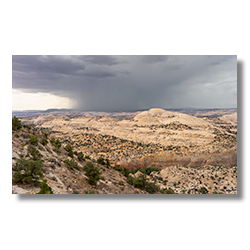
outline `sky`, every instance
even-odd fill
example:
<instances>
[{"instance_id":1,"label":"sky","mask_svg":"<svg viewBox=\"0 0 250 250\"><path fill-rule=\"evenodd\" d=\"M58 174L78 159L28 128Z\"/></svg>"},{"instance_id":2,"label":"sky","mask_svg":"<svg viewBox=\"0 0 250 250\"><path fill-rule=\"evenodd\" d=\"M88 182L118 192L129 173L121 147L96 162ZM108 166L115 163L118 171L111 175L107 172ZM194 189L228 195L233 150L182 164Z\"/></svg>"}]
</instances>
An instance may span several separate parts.
<instances>
[{"instance_id":1,"label":"sky","mask_svg":"<svg viewBox=\"0 0 250 250\"><path fill-rule=\"evenodd\" d=\"M237 108L237 56L233 55L212 56L200 55L196 56L150 55L125 56L101 55L57 56L49 55L12 55L12 110L44 110L52 108L69 108L81 110L102 111L133 111L154 108L174 109L183 108L196 108L203 109L216 108Z\"/></svg>"}]
</instances>

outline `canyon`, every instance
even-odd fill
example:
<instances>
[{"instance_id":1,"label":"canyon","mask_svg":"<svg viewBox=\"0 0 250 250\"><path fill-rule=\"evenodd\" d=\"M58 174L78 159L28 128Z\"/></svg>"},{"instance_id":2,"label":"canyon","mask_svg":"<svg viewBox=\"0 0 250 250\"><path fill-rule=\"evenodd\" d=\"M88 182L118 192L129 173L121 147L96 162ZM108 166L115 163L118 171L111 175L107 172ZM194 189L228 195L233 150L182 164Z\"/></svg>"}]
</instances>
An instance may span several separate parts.
<instances>
[{"instance_id":1,"label":"canyon","mask_svg":"<svg viewBox=\"0 0 250 250\"><path fill-rule=\"evenodd\" d=\"M117 166L126 168L130 171L138 171L130 174L133 178L141 172L137 170L150 168L158 170L147 176L149 181L157 181L158 185L162 190L174 188L175 193L194 193L205 184L209 193L218 192L237 193L237 110L226 110L184 111L180 112L154 108L149 110L123 114L107 113L103 115L93 112L83 116L71 116L66 113L60 115L53 113L22 117L21 122L30 126L34 134L48 134L48 138L53 138L61 141L63 149L67 144L71 144L75 152L81 152L95 163L101 158L109 160L111 169ZM105 169L106 176L104 179L109 181L112 188L103 187L105 192L99 189L98 193L119 193L122 191L114 183L126 183L123 192L128 193L146 193L139 189L135 191L117 171L110 169ZM65 188L57 192L62 193L73 192L71 187L68 191L64 183ZM55 152L57 162L63 162L63 158ZM54 151L49 142L46 154ZM19 146L19 150L27 150L27 139L23 148ZM20 144L20 139L13 136L15 143ZM116 176L116 181L110 181L111 176ZM79 172L77 176L85 174ZM62 172L58 178L62 179ZM41 144L40 148L44 148ZM51 181L47 181L52 185Z\"/></svg>"}]
</instances>

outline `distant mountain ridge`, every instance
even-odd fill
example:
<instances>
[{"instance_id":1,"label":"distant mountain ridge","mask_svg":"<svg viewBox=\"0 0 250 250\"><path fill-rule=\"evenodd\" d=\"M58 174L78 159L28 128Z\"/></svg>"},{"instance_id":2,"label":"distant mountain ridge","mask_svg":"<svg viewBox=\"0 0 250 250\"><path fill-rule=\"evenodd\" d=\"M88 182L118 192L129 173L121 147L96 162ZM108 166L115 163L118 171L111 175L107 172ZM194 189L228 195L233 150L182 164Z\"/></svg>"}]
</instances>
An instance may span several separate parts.
<instances>
[{"instance_id":1,"label":"distant mountain ridge","mask_svg":"<svg viewBox=\"0 0 250 250\"><path fill-rule=\"evenodd\" d=\"M71 117L84 116L88 115L95 116L110 116L115 118L116 117L122 117L123 119L127 119L126 117L130 118L141 112L147 111L147 109L131 111L98 111L94 111L88 110L86 111L74 109L59 109L53 108L55 109L39 110L31 110L17 111L13 110L12 113L12 117L16 116L17 117L21 118L23 117L38 116L41 114L49 114L51 113L57 115L65 115ZM184 113L195 116L217 116L229 114L233 113L238 110L236 109L238 108L224 109L216 109L218 108L210 109L202 109L188 108L185 108L181 109L165 109L163 110L170 111L175 111L177 112Z\"/></svg>"}]
</instances>

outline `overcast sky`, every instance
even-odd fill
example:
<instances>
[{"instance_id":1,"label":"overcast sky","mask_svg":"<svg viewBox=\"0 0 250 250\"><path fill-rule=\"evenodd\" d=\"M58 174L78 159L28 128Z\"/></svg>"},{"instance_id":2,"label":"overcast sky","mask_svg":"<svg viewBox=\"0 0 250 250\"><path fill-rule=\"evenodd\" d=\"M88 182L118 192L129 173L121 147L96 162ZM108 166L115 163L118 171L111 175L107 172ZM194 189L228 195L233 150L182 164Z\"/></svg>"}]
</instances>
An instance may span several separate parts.
<instances>
[{"instance_id":1,"label":"overcast sky","mask_svg":"<svg viewBox=\"0 0 250 250\"><path fill-rule=\"evenodd\" d=\"M167 56L162 55L140 56L66 56L12 56L12 110L27 110L57 108L73 108L82 110L105 111L131 111L149 109L154 107L165 108L237 108L237 56Z\"/></svg>"}]
</instances>

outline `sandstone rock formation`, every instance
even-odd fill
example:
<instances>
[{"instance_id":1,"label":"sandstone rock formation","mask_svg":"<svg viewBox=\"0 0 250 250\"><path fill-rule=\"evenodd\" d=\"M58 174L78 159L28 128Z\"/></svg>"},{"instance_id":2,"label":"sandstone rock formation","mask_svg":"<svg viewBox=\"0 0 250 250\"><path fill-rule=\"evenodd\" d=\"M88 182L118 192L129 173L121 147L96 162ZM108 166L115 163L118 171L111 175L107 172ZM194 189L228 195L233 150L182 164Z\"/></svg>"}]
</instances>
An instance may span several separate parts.
<instances>
[{"instance_id":1,"label":"sandstone rock formation","mask_svg":"<svg viewBox=\"0 0 250 250\"><path fill-rule=\"evenodd\" d=\"M37 147L44 159L44 173L48 184L56 194L65 193L135 193L140 194L148 192L139 189L128 183L124 175L115 168L117 165L132 170L150 168L160 169L160 172L154 172L147 177L149 182L156 183L164 193L170 189L177 193L197 193L203 187L207 189L209 193L237 193L237 112L219 116L195 117L184 113L168 111L161 109L152 109L147 111L139 112L130 119L122 120L107 116L90 116L76 117L60 116L51 114L25 118L21 119L23 124L31 125L31 130L22 128L19 132L13 131L12 152L12 163L14 167L17 160L27 155L30 136L36 135L39 139ZM88 161L93 161L102 173L102 177L93 188L88 182L88 178L82 169ZM70 158L64 148L67 144L71 144L75 152L81 151L86 157L83 162L78 160L75 153L73 157L79 165L79 169L68 169L64 161ZM13 186L13 193L37 193L40 188L19 184ZM62 143L61 148L56 150L50 141L46 146L41 144L42 136L45 131L48 135L48 141L52 138L59 139ZM110 168L96 163L97 159L102 157L110 161ZM141 173L137 172L133 177L138 179Z\"/></svg>"},{"instance_id":2,"label":"sandstone rock formation","mask_svg":"<svg viewBox=\"0 0 250 250\"><path fill-rule=\"evenodd\" d=\"M113 161L123 165L132 166L148 165L155 165L168 166L175 163L197 167L197 166L209 164L220 164L228 166L233 166L237 164L237 113L232 114L219 117L206 117L200 118L177 112L167 111L160 109L150 109L152 110L140 112L132 119L119 121L111 117L95 116L90 116L71 118L51 115L47 116L42 115L37 118L23 121L42 129L52 131L50 135L59 138L66 143L70 141L75 147L96 159L100 156L107 157Z\"/></svg>"}]
</instances>

